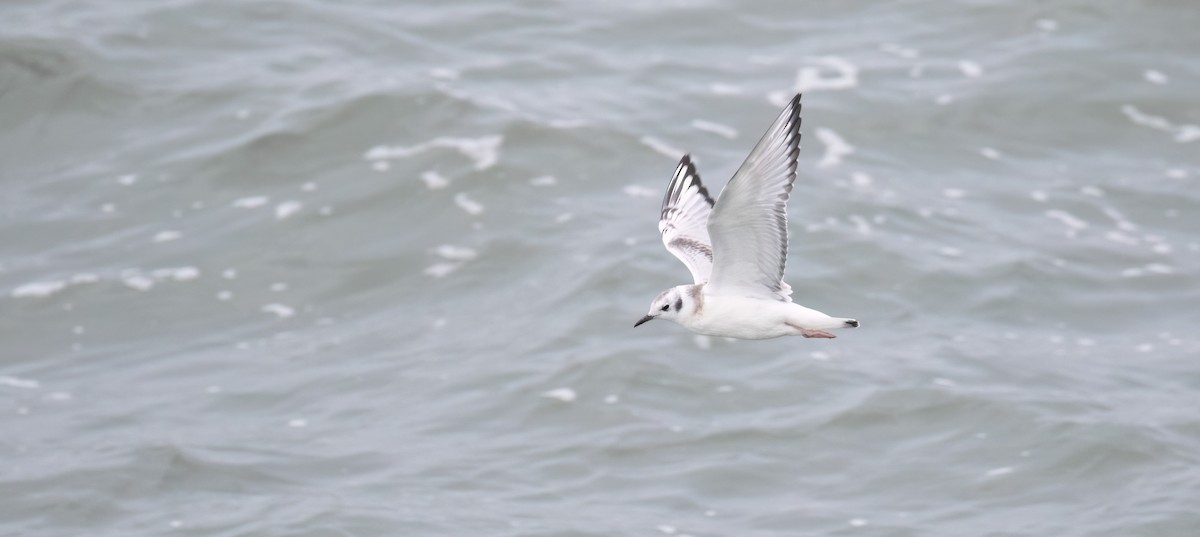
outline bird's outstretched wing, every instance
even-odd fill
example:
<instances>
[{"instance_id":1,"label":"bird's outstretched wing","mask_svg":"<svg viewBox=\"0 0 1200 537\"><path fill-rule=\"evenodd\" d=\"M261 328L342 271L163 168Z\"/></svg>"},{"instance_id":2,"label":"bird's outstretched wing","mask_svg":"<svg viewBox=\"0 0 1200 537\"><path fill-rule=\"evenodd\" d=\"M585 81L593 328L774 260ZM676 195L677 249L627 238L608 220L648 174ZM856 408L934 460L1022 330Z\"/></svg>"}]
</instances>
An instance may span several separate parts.
<instances>
[{"instance_id":1,"label":"bird's outstretched wing","mask_svg":"<svg viewBox=\"0 0 1200 537\"><path fill-rule=\"evenodd\" d=\"M797 94L770 127L720 194L708 224L715 258L706 292L717 295L732 294L790 301L791 288L782 281L786 261L788 240L786 205L795 179L800 137L800 95Z\"/></svg>"},{"instance_id":2,"label":"bird's outstretched wing","mask_svg":"<svg viewBox=\"0 0 1200 537\"><path fill-rule=\"evenodd\" d=\"M659 224L662 240L667 250L684 263L691 273L696 284L708 282L712 270L713 250L709 236L708 223L714 201L702 183L689 155L684 155L675 172L664 197Z\"/></svg>"}]
</instances>

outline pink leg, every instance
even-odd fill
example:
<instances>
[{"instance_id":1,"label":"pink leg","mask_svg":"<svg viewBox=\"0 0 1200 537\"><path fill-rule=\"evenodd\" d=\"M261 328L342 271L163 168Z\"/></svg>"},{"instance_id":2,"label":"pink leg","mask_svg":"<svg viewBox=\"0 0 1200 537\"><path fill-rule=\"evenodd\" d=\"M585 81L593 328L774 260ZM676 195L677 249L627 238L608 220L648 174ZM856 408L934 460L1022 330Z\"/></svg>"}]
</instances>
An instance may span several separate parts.
<instances>
[{"instance_id":1,"label":"pink leg","mask_svg":"<svg viewBox=\"0 0 1200 537\"><path fill-rule=\"evenodd\" d=\"M806 338L826 338L831 339L836 337L835 335L827 331L803 328L787 323L789 327L799 330L801 334Z\"/></svg>"}]
</instances>

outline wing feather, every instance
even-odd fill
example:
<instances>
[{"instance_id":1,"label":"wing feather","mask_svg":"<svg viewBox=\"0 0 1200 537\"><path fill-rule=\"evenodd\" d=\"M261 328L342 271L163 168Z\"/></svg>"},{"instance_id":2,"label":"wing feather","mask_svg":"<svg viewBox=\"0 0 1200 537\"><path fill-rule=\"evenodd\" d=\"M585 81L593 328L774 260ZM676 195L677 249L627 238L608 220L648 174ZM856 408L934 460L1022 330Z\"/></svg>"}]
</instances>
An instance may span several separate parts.
<instances>
[{"instance_id":1,"label":"wing feather","mask_svg":"<svg viewBox=\"0 0 1200 537\"><path fill-rule=\"evenodd\" d=\"M800 138L801 108L799 93L776 119L720 194L708 224L714 252L714 263L707 292L714 294L736 294L790 301L791 288L782 281L786 261L788 240L786 205L795 179Z\"/></svg>"},{"instance_id":2,"label":"wing feather","mask_svg":"<svg viewBox=\"0 0 1200 537\"><path fill-rule=\"evenodd\" d=\"M683 262L692 274L694 282L698 284L707 282L712 271L713 251L708 229L708 223L714 201L702 183L689 155L685 155L681 160L673 176L663 200L659 228L665 248Z\"/></svg>"}]
</instances>

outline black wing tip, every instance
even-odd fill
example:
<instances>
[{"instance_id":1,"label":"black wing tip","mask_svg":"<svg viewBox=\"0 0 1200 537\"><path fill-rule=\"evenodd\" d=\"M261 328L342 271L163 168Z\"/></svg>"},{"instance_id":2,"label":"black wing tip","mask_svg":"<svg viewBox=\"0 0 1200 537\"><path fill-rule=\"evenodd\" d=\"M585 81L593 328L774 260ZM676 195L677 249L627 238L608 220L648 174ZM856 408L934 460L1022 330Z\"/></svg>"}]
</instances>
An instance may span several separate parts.
<instances>
[{"instance_id":1,"label":"black wing tip","mask_svg":"<svg viewBox=\"0 0 1200 537\"><path fill-rule=\"evenodd\" d=\"M800 123L802 119L801 114L802 107L801 98L802 94L797 93L790 102L789 107L790 115L795 121L795 129L798 134Z\"/></svg>"},{"instance_id":2,"label":"black wing tip","mask_svg":"<svg viewBox=\"0 0 1200 537\"><path fill-rule=\"evenodd\" d=\"M710 207L715 206L715 201L712 197L703 183L696 167L690 160L690 156L685 155L690 174L694 177L694 181L699 193L705 200Z\"/></svg>"},{"instance_id":3,"label":"black wing tip","mask_svg":"<svg viewBox=\"0 0 1200 537\"><path fill-rule=\"evenodd\" d=\"M715 206L715 201L712 197L703 183L696 167L689 153L685 153L682 157L677 167L677 171L675 176L672 180L672 187L676 187L676 180L685 177L691 176L699 194L703 197L710 207ZM677 197L685 187L682 182L677 186L678 190L672 188L668 188L668 198L672 198L671 194L673 190Z\"/></svg>"},{"instance_id":4,"label":"black wing tip","mask_svg":"<svg viewBox=\"0 0 1200 537\"><path fill-rule=\"evenodd\" d=\"M791 178L794 181L796 174L798 157L800 149L800 143L802 135L801 128L802 121L801 110L802 110L801 101L802 93L797 93L790 102L789 109L790 112L791 136L789 151L789 170ZM789 180L788 190L790 193L791 187L791 183Z\"/></svg>"}]
</instances>

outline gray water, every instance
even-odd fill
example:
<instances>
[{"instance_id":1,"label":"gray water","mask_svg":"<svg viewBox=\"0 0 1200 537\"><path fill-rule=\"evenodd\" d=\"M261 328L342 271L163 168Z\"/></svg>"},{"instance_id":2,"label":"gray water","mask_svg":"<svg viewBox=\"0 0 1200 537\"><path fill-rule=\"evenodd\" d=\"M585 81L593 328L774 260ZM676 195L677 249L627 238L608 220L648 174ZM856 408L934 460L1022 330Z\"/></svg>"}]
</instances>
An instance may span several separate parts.
<instances>
[{"instance_id":1,"label":"gray water","mask_svg":"<svg viewBox=\"0 0 1200 537\"><path fill-rule=\"evenodd\" d=\"M1200 530L1200 235L1200 9L1188 2L758 2L586 3L84 2L28 0L0 4L0 535L190 535L1195 536ZM729 341L695 336L666 321L631 328L659 290L689 281L686 269L660 245L656 228L660 196L681 153L692 152L710 189L720 188L792 92L804 91L804 146L792 199L787 277L800 303L864 323L832 340Z\"/></svg>"}]
</instances>

